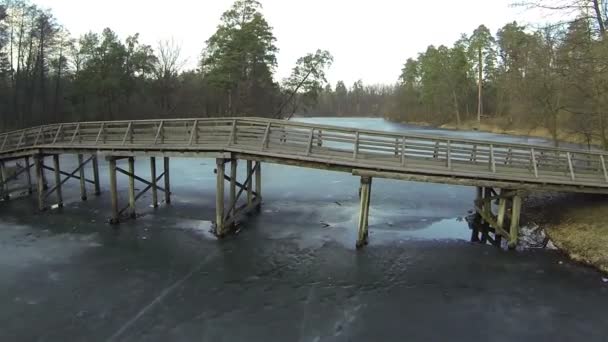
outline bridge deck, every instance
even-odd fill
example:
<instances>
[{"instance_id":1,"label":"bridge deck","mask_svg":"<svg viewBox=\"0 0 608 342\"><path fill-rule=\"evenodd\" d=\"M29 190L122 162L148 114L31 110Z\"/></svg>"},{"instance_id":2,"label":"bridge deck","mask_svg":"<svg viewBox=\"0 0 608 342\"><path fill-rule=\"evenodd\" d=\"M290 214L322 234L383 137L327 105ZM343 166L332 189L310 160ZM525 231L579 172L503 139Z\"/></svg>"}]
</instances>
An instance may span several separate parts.
<instances>
[{"instance_id":1,"label":"bridge deck","mask_svg":"<svg viewBox=\"0 0 608 342\"><path fill-rule=\"evenodd\" d=\"M608 175L606 164L607 153L600 152L454 138L443 136L385 132L257 118L191 119L66 123L41 126L0 134L0 160L36 153L55 154L93 152L115 155L132 155L136 154L194 156L211 153L235 154L254 159L296 165L338 170L360 174L371 173L375 176L446 183L489 186L496 184L506 188L552 190L597 193L608 193Z\"/></svg>"}]
</instances>

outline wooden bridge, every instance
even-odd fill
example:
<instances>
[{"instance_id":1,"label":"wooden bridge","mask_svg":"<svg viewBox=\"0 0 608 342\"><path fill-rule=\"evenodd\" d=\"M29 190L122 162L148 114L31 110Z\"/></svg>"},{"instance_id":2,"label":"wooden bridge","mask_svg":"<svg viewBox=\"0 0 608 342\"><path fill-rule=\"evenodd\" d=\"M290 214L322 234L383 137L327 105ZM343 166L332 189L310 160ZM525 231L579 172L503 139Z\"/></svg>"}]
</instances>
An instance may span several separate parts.
<instances>
[{"instance_id":1,"label":"wooden bridge","mask_svg":"<svg viewBox=\"0 0 608 342\"><path fill-rule=\"evenodd\" d=\"M48 125L0 134L0 196L7 201L15 191L36 192L40 211L52 205L63 206L62 185L70 179L79 180L82 200L87 199L87 183L93 184L95 194L100 194L99 157L109 161L109 186L111 194L112 224L128 217L136 218L136 201L145 193L151 190L154 207L158 206L158 191L164 192L166 204L171 202L169 157L216 158L217 178L216 213L214 228L218 236L225 236L251 211L260 207L262 199L261 164L265 162L347 172L360 178L360 211L357 246L361 247L368 242L368 218L373 177L474 186L479 190L475 204L478 219L492 231L496 242L505 237L512 248L517 242L522 198L527 192L541 190L588 193L608 193L608 173L606 167L607 153L455 138L435 135L395 133L257 118L207 118L197 119L155 120L69 123ZM129 204L121 210L117 194L117 172L129 178ZM135 158L150 158L151 179L145 179L135 174ZM60 169L60 155L77 154L79 166L70 173ZM240 183L237 178L237 162L244 159L247 164L247 172ZM21 174L25 174L26 185L20 188L14 186ZM163 172L157 176L157 158L163 158ZM50 187L44 171L53 172L54 184ZM142 182L146 187L137 194L134 181ZM85 170L91 164L93 179L88 179ZM225 199L225 182L229 182L229 199ZM129 167L125 170L117 165L124 159ZM239 198L246 192L246 202L239 206ZM9 164L22 162L24 167L16 169ZM35 169L35 186L31 174L31 168ZM230 172L226 174L226 164L230 164ZM52 159L52 166L47 165L47 159Z\"/></svg>"}]
</instances>

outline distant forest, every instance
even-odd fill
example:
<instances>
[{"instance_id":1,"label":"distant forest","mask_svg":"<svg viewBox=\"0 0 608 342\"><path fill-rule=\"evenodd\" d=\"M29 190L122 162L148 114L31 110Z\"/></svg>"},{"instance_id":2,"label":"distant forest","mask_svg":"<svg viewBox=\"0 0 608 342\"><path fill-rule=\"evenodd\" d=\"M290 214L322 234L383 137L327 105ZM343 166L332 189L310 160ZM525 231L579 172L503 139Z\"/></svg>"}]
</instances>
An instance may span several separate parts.
<instances>
[{"instance_id":1,"label":"distant forest","mask_svg":"<svg viewBox=\"0 0 608 342\"><path fill-rule=\"evenodd\" d=\"M254 0L237 0L221 17L216 31L203 46L198 68L185 71L179 45L172 41L161 41L155 47L142 44L137 33L122 40L109 28L99 33L92 32L73 38L48 10L42 9L27 0L0 0L0 130L61 121L220 116L259 116L289 118L294 115L376 116L404 122L449 123L457 125L485 120L506 127L544 127L556 137L562 132L577 134L589 141L596 141L608 148L607 126L608 98L608 43L606 39L608 0L565 0L561 1L535 0L518 6L558 12L566 20L540 28L525 27L515 22L509 23L494 33L482 24L470 34L465 34L451 46L430 46L416 57L404 61L403 70L395 72L396 83L387 85L367 85L362 82L328 84L325 74L333 62L331 52L318 50L300 58L287 79L277 81L275 77L277 44L272 28L264 17L261 3Z\"/></svg>"}]
</instances>

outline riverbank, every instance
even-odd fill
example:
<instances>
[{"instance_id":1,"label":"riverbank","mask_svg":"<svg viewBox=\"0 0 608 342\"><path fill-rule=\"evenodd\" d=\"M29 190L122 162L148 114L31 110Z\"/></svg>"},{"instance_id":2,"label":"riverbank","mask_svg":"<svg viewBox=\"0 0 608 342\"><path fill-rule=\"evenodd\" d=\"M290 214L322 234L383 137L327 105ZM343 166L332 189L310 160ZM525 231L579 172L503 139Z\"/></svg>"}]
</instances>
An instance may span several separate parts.
<instances>
[{"instance_id":1,"label":"riverbank","mask_svg":"<svg viewBox=\"0 0 608 342\"><path fill-rule=\"evenodd\" d=\"M550 140L554 140L551 133L547 128L541 127L515 127L505 124L504 120L488 119L483 119L484 121L480 124L476 121L467 121L458 125L454 123L449 123L438 126L439 128L453 130L476 131L486 132L498 134L504 134L516 136L521 136L542 138ZM560 130L557 135L557 140L560 142L579 144L588 147L589 144L594 145L600 145L600 141L594 140L590 141L586 141L582 135Z\"/></svg>"},{"instance_id":2,"label":"riverbank","mask_svg":"<svg viewBox=\"0 0 608 342\"><path fill-rule=\"evenodd\" d=\"M537 225L542 229L557 248L574 260L608 273L608 224L604 223L605 218L608 217L608 196L602 195L574 194L546 193L537 193L529 196L524 204L524 223L531 227ZM454 130L487 132L491 133L543 138L550 140L554 138L546 128L506 128L499 122L487 119L480 127L476 121L465 122L460 125L452 124L444 124L438 128ZM563 142L587 145L586 141L581 141L581 136L562 131L558 133L558 141ZM593 140L592 144L600 143Z\"/></svg>"},{"instance_id":3,"label":"riverbank","mask_svg":"<svg viewBox=\"0 0 608 342\"><path fill-rule=\"evenodd\" d=\"M541 227L557 248L574 260L596 268L608 274L608 225L604 222L608 214L608 197L603 195L545 193L538 193L529 196L524 205L526 216L525 220L528 225L537 225Z\"/></svg>"}]
</instances>

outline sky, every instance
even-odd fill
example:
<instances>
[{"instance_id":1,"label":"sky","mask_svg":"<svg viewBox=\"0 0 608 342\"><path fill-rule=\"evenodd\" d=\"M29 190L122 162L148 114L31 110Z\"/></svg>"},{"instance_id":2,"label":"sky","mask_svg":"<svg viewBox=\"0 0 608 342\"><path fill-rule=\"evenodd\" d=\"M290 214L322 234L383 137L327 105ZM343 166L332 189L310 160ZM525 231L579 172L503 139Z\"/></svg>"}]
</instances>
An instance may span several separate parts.
<instances>
[{"instance_id":1,"label":"sky","mask_svg":"<svg viewBox=\"0 0 608 342\"><path fill-rule=\"evenodd\" d=\"M334 85L339 80L344 80L348 86L359 79L368 84L397 82L402 67L408 57L415 57L429 45L450 45L464 33L470 34L479 24L484 24L494 33L505 24L514 20L524 24L531 24L536 21L533 15L523 9L509 6L515 0L260 0L263 6L263 13L273 30L279 50L276 78L280 80L288 76L297 59L307 53L322 49L330 51L335 59L334 64L328 72L328 80ZM43 8L50 8L60 23L76 37L89 31L100 32L108 26L122 38L135 33L140 33L140 41L155 47L159 40L173 39L182 46L182 56L186 61L186 68L195 68L206 41L215 31L222 13L232 5L233 0L32 0Z\"/></svg>"}]
</instances>

